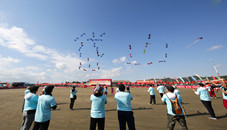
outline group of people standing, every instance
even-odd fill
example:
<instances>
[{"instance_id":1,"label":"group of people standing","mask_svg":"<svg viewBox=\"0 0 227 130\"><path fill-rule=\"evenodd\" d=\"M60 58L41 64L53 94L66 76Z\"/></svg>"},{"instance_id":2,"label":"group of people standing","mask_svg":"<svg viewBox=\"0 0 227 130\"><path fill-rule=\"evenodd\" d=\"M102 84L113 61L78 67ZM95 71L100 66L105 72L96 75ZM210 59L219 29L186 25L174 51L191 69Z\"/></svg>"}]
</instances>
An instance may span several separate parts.
<instances>
[{"instance_id":1,"label":"group of people standing","mask_svg":"<svg viewBox=\"0 0 227 130\"><path fill-rule=\"evenodd\" d=\"M52 96L52 92L54 88L54 86L48 86L43 90L42 95L39 96L36 94L39 88L40 87L34 86L30 86L25 92L24 101L22 109L23 115L23 119L22 124L20 130L29 130L33 122L34 121L35 121L34 123L33 130L46 130L48 129L51 117L51 109L55 110L57 107L55 100L56 99Z\"/></svg>"},{"instance_id":2,"label":"group of people standing","mask_svg":"<svg viewBox=\"0 0 227 130\"><path fill-rule=\"evenodd\" d=\"M126 130L126 123L127 123L129 130L135 130L135 123L133 114L132 109L131 100L133 99L132 95L128 92L125 92L125 87L122 83L118 88L119 88L119 92L116 93L114 97L117 103L118 118L120 130ZM95 130L96 128L96 124L98 124L98 130L104 130L105 124L105 105L107 102L107 100L106 95L103 95L102 89L100 85L98 84L95 89L94 92L95 93L91 95L90 100L92 102L91 107L91 113L90 126L90 130Z\"/></svg>"},{"instance_id":3,"label":"group of people standing","mask_svg":"<svg viewBox=\"0 0 227 130\"><path fill-rule=\"evenodd\" d=\"M23 119L21 127L21 130L29 130L34 120L35 121L34 125L33 130L46 130L48 129L51 117L51 109L55 110L57 107L55 100L56 99L52 96L52 92L55 86L48 86L44 88L42 94L39 96L36 94L39 87L35 86L31 86L25 92L23 110ZM187 124L185 119L186 115L184 108L182 104L182 100L180 95L180 91L175 87L170 85L165 86L160 84L157 88L163 102L167 107L167 117L168 121L167 126L168 129L174 129L175 124L177 120L182 127L182 129L187 130ZM113 96L117 103L117 109L119 126L120 130L126 130L126 122L129 130L135 130L135 120L133 115L131 102L133 98L130 92L129 88L122 84L120 84L116 90L117 93ZM105 104L107 104L107 87L102 88L98 83L94 90L92 95L90 96L91 106L90 130L95 130L97 125L99 130L104 130L105 126ZM208 91L210 84L198 83L199 88L197 90L193 90L195 94L200 95L200 99L203 104L207 109L211 116L207 118L217 120L211 103L210 96ZM223 105L227 110L227 89L226 85L222 81L222 85L218 86L215 84L218 89L222 91L223 97ZM69 108L72 110L77 97L76 95L77 91L74 86L70 91L70 104ZM146 91L150 93L150 100L149 104L156 104L155 94L154 90L154 86L150 86L148 90ZM164 92L166 88L167 93ZM127 92L124 91L127 89Z\"/></svg>"}]
</instances>

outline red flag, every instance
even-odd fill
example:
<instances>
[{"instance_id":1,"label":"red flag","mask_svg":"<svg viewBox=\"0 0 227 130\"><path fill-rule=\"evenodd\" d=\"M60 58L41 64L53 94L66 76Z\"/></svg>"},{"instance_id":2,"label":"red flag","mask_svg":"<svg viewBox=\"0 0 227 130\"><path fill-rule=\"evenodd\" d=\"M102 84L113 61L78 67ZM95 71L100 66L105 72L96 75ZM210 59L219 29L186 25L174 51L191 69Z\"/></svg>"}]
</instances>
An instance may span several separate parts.
<instances>
[{"instance_id":1,"label":"red flag","mask_svg":"<svg viewBox=\"0 0 227 130\"><path fill-rule=\"evenodd\" d=\"M215 80L216 80L214 76L212 75L211 75L214 81Z\"/></svg>"}]
</instances>

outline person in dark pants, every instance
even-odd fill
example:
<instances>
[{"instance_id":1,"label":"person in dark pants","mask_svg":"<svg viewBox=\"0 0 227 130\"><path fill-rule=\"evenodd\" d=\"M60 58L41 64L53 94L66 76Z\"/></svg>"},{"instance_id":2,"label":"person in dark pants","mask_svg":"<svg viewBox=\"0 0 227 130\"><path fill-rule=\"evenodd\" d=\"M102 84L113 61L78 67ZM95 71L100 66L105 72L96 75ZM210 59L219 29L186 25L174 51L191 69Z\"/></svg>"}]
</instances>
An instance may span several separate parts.
<instances>
[{"instance_id":1,"label":"person in dark pants","mask_svg":"<svg viewBox=\"0 0 227 130\"><path fill-rule=\"evenodd\" d=\"M107 100L106 95L103 95L100 85L97 85L95 93L96 94L92 94L90 98L91 103L92 101L91 108L91 113L90 126L90 130L96 130L96 125L98 122L98 130L104 130L105 124L105 105L107 102Z\"/></svg>"},{"instance_id":2,"label":"person in dark pants","mask_svg":"<svg viewBox=\"0 0 227 130\"><path fill-rule=\"evenodd\" d=\"M146 91L150 93L150 102L147 104L152 104L152 100L154 105L155 103L156 105L155 94L154 89L151 85L148 90Z\"/></svg>"},{"instance_id":3,"label":"person in dark pants","mask_svg":"<svg viewBox=\"0 0 227 130\"><path fill-rule=\"evenodd\" d=\"M207 117L210 119L217 120L216 116L215 115L214 111L212 107L211 102L208 91L208 89L203 87L206 86L202 83L200 83L198 84L199 88L198 87L197 91L193 89L193 92L194 90L195 94L200 95L200 99L201 101L208 111L210 113L211 117Z\"/></svg>"},{"instance_id":4,"label":"person in dark pants","mask_svg":"<svg viewBox=\"0 0 227 130\"><path fill-rule=\"evenodd\" d=\"M35 115L35 121L34 125L33 130L48 130L49 125L51 117L51 109L55 110L57 107L55 100L55 99L56 98L52 97L52 92L54 88L54 86L50 85L45 88L45 95L41 95L39 98L37 106L37 109Z\"/></svg>"},{"instance_id":5,"label":"person in dark pants","mask_svg":"<svg viewBox=\"0 0 227 130\"><path fill-rule=\"evenodd\" d=\"M71 91L70 89L70 109L73 110L74 103L77 97L76 95L77 91L75 88L75 87L74 85Z\"/></svg>"},{"instance_id":6,"label":"person in dark pants","mask_svg":"<svg viewBox=\"0 0 227 130\"><path fill-rule=\"evenodd\" d=\"M23 111L23 120L20 130L29 130L34 120L36 109L38 101L39 96L35 93L37 92L39 87L37 86L32 86L30 87L29 88L29 92L25 94L24 100Z\"/></svg>"},{"instance_id":7,"label":"person in dark pants","mask_svg":"<svg viewBox=\"0 0 227 130\"><path fill-rule=\"evenodd\" d=\"M133 114L132 109L131 101L133 98L131 94L123 91L125 91L125 87L122 83L120 86L119 84L119 91L121 91L115 94L115 99L117 102L118 119L119 123L120 130L126 130L126 121L129 129L130 130L135 130L135 123Z\"/></svg>"},{"instance_id":8,"label":"person in dark pants","mask_svg":"<svg viewBox=\"0 0 227 130\"><path fill-rule=\"evenodd\" d=\"M167 117L168 121L167 128L169 130L173 130L175 126L175 123L178 121L182 128L182 130L188 130L184 114L183 109L180 102L178 96L172 92L174 92L174 90L173 86L166 86L166 87L168 91L168 93L164 94L162 98L162 101L166 102L167 106Z\"/></svg>"}]
</instances>

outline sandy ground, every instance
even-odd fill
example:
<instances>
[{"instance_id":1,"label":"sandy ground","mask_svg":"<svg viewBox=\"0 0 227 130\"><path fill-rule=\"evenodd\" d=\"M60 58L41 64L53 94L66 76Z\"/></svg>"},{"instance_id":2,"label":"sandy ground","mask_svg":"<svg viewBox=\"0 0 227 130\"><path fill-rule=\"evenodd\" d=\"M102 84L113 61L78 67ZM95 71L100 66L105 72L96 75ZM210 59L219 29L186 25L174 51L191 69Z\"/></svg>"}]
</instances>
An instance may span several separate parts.
<instances>
[{"instance_id":1,"label":"sandy ground","mask_svg":"<svg viewBox=\"0 0 227 130\"><path fill-rule=\"evenodd\" d=\"M53 96L54 96L58 105L57 110L52 111L52 118L50 123L49 130L88 130L90 122L90 96L93 89L91 88L77 88L78 91L77 96L77 100L75 101L74 110L69 110L69 92L70 88L55 88L53 92ZM222 130L227 129L226 123L227 121L227 109L224 108L222 102L222 97L221 92L217 93L217 99L212 99L212 105L217 117L220 119L216 120L211 120L207 118L209 115L207 111L200 101L199 96L195 95L190 89L179 89L181 92L181 94L188 117L186 119L189 130L190 129L199 130L197 129L216 130ZM135 119L136 129L139 130L162 129L166 129L167 123L167 110L165 104L164 106L160 99L160 96L156 90L156 99L157 105L149 105L149 94L146 92L147 88L132 88L131 91L133 98L132 105ZM21 108L23 101L24 89L11 89L6 90L0 90L0 130L19 130L22 120L22 115ZM107 97L108 103L107 102L106 107L105 130L119 130L116 107L116 102L113 95L108 95ZM177 123L174 129L181 129L180 125ZM38 94L42 91L40 87ZM109 94L111 89L108 89Z\"/></svg>"}]
</instances>

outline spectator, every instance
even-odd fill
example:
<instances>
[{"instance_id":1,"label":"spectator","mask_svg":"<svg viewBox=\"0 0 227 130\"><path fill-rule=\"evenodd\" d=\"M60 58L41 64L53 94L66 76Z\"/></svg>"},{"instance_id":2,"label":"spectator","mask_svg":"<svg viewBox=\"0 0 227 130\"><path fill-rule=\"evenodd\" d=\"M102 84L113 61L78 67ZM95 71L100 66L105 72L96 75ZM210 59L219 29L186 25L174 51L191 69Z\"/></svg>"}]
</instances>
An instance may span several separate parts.
<instances>
[{"instance_id":1,"label":"spectator","mask_svg":"<svg viewBox=\"0 0 227 130\"><path fill-rule=\"evenodd\" d=\"M104 130L105 124L105 105L107 102L107 100L106 95L103 95L101 88L98 84L96 88L95 94L92 94L90 98L91 103L92 101L91 109L91 113L90 126L90 130L94 130L96 129L96 125L98 122L98 130Z\"/></svg>"},{"instance_id":2,"label":"spectator","mask_svg":"<svg viewBox=\"0 0 227 130\"><path fill-rule=\"evenodd\" d=\"M77 89L76 91L75 86L73 86L73 87L70 91L70 109L73 110L74 103L77 98L76 93L77 93Z\"/></svg>"},{"instance_id":3,"label":"spectator","mask_svg":"<svg viewBox=\"0 0 227 130\"><path fill-rule=\"evenodd\" d=\"M25 94L24 99L23 115L23 119L22 124L20 130L29 130L34 120L36 109L38 101L39 96L35 93L37 92L39 87L35 86L32 86L27 89L29 89L29 93Z\"/></svg>"},{"instance_id":4,"label":"spectator","mask_svg":"<svg viewBox=\"0 0 227 130\"><path fill-rule=\"evenodd\" d=\"M41 95L39 98L38 102L37 109L35 116L35 123L33 129L34 130L46 130L48 129L51 117L51 109L55 110L57 107L55 100L56 99L52 96L52 92L54 88L54 86L50 85L45 88L45 95Z\"/></svg>"},{"instance_id":5,"label":"spectator","mask_svg":"<svg viewBox=\"0 0 227 130\"><path fill-rule=\"evenodd\" d=\"M162 96L162 101L166 102L167 106L167 116L168 122L167 129L169 130L173 130L175 126L176 121L178 121L181 126L183 130L187 130L188 129L187 126L184 114L183 115L183 111L180 101L179 103L179 99L177 95L173 93L174 91L174 90L173 86L166 86L166 87L168 91L168 93L164 94L163 98Z\"/></svg>"},{"instance_id":6,"label":"spectator","mask_svg":"<svg viewBox=\"0 0 227 130\"><path fill-rule=\"evenodd\" d=\"M129 129L130 130L135 130L135 123L133 114L132 109L131 101L133 98L131 94L123 91L125 91L125 87L122 83L120 86L119 84L119 91L121 91L115 94L115 99L117 102L118 119L119 123L120 130L126 130L126 121Z\"/></svg>"}]
</instances>

